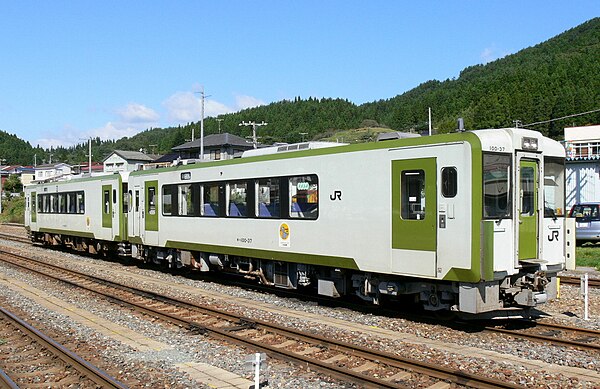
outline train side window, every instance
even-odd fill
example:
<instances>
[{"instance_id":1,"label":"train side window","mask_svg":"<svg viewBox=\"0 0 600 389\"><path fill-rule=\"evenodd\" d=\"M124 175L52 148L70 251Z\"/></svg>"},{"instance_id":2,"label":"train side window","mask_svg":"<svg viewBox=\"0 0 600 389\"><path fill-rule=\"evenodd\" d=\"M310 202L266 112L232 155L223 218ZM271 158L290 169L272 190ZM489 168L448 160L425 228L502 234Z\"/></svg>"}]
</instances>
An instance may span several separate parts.
<instances>
[{"instance_id":1,"label":"train side window","mask_svg":"<svg viewBox=\"0 0 600 389\"><path fill-rule=\"evenodd\" d=\"M425 219L425 172L422 170L414 170L412 171L403 171L401 177L401 218L407 220L421 220Z\"/></svg>"},{"instance_id":2,"label":"train side window","mask_svg":"<svg viewBox=\"0 0 600 389\"><path fill-rule=\"evenodd\" d=\"M85 213L85 195L83 191L79 192L77 192L77 201L78 207L77 205L78 211L78 213L83 214Z\"/></svg>"},{"instance_id":3,"label":"train side window","mask_svg":"<svg viewBox=\"0 0 600 389\"><path fill-rule=\"evenodd\" d=\"M58 213L65 214L67 213L66 194L67 193L60 193L58 196L58 200L59 204L58 209Z\"/></svg>"},{"instance_id":4,"label":"train side window","mask_svg":"<svg viewBox=\"0 0 600 389\"><path fill-rule=\"evenodd\" d=\"M156 188L152 187L148 187L148 213L153 216L156 212Z\"/></svg>"},{"instance_id":5,"label":"train side window","mask_svg":"<svg viewBox=\"0 0 600 389\"><path fill-rule=\"evenodd\" d=\"M138 212L139 212L140 200L140 192L141 191L137 190L135 192L135 211Z\"/></svg>"},{"instance_id":6,"label":"train side window","mask_svg":"<svg viewBox=\"0 0 600 389\"><path fill-rule=\"evenodd\" d=\"M248 216L248 200L247 196L248 192L248 181L240 181L238 182L232 182L228 184L228 216L233 217L244 217Z\"/></svg>"},{"instance_id":7,"label":"train side window","mask_svg":"<svg viewBox=\"0 0 600 389\"><path fill-rule=\"evenodd\" d=\"M270 178L268 179L262 179L257 182L258 189L257 194L257 206L256 215L261 218L278 218L281 216L280 199L280 178Z\"/></svg>"},{"instance_id":8,"label":"train side window","mask_svg":"<svg viewBox=\"0 0 600 389\"><path fill-rule=\"evenodd\" d=\"M194 184L179 184L177 190L178 216L193 216L197 214L196 210L198 206L194 200L197 196L198 186Z\"/></svg>"},{"instance_id":9,"label":"train side window","mask_svg":"<svg viewBox=\"0 0 600 389\"><path fill-rule=\"evenodd\" d=\"M52 194L50 195L51 199L51 207L50 212L53 213L57 213L58 211L58 195L56 194Z\"/></svg>"},{"instance_id":10,"label":"train side window","mask_svg":"<svg viewBox=\"0 0 600 389\"><path fill-rule=\"evenodd\" d=\"M220 216L220 200L219 202L220 194L220 184L206 184L201 188L203 188L202 195L202 216L215 217Z\"/></svg>"},{"instance_id":11,"label":"train side window","mask_svg":"<svg viewBox=\"0 0 600 389\"><path fill-rule=\"evenodd\" d=\"M316 175L306 175L306 176L289 177L289 195L290 201L289 205L290 217L294 218L313 219L317 219L318 215L318 179Z\"/></svg>"},{"instance_id":12,"label":"train side window","mask_svg":"<svg viewBox=\"0 0 600 389\"><path fill-rule=\"evenodd\" d=\"M117 202L117 193L116 189L114 189L112 190L113 198L113 204L116 204Z\"/></svg>"},{"instance_id":13,"label":"train side window","mask_svg":"<svg viewBox=\"0 0 600 389\"><path fill-rule=\"evenodd\" d=\"M168 216L173 215L172 198L172 196L171 185L167 186L163 186L162 203L162 211L163 215Z\"/></svg>"},{"instance_id":14,"label":"train side window","mask_svg":"<svg viewBox=\"0 0 600 389\"><path fill-rule=\"evenodd\" d=\"M71 214L75 214L77 210L76 205L76 192L71 192L67 194L67 201L68 213Z\"/></svg>"},{"instance_id":15,"label":"train side window","mask_svg":"<svg viewBox=\"0 0 600 389\"><path fill-rule=\"evenodd\" d=\"M41 194L37 196L39 198L37 199L38 205L38 212L43 213L45 213L44 205L45 201L45 195L41 195Z\"/></svg>"},{"instance_id":16,"label":"train side window","mask_svg":"<svg viewBox=\"0 0 600 389\"><path fill-rule=\"evenodd\" d=\"M447 198L454 198L457 194L457 187L458 183L457 178L457 171L455 167L444 167L441 172L442 180L442 195Z\"/></svg>"}]
</instances>

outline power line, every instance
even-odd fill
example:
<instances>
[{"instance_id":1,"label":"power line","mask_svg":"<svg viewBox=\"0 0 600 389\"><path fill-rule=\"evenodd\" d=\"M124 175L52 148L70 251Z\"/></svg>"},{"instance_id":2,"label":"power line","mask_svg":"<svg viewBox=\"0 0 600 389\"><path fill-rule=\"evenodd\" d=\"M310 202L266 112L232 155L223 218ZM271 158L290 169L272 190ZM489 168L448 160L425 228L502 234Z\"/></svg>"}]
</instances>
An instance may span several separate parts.
<instances>
[{"instance_id":1,"label":"power line","mask_svg":"<svg viewBox=\"0 0 600 389\"><path fill-rule=\"evenodd\" d=\"M585 112L566 116L558 118L551 119L549 120L532 123L524 125L519 126L521 127L528 127L552 122L570 118L580 116L586 115L591 113L600 112L600 109L596 109L594 110Z\"/></svg>"}]
</instances>

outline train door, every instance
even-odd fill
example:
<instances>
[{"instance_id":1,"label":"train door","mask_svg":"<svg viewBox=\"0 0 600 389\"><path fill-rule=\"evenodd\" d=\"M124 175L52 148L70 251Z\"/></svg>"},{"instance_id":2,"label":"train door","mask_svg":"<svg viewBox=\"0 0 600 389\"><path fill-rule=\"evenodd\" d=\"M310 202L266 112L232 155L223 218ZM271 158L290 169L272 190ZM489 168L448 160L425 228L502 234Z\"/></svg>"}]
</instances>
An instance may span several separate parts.
<instances>
[{"instance_id":1,"label":"train door","mask_svg":"<svg viewBox=\"0 0 600 389\"><path fill-rule=\"evenodd\" d=\"M144 221L143 216L143 205L141 193L141 187L135 184L133 192L133 197L131 201L133 202L132 207L132 220L133 236L143 238L143 225Z\"/></svg>"},{"instance_id":2,"label":"train door","mask_svg":"<svg viewBox=\"0 0 600 389\"><path fill-rule=\"evenodd\" d=\"M392 272L434 277L436 276L437 254L437 191L436 158L422 158L418 159L392 161Z\"/></svg>"},{"instance_id":3,"label":"train door","mask_svg":"<svg viewBox=\"0 0 600 389\"><path fill-rule=\"evenodd\" d=\"M539 212L538 205L539 179L539 165L537 160L521 159L519 162L519 176L517 192L519 197L517 206L519 218L518 239L518 256L519 260L528 259L534 259L538 257Z\"/></svg>"},{"instance_id":4,"label":"train door","mask_svg":"<svg viewBox=\"0 0 600 389\"><path fill-rule=\"evenodd\" d=\"M113 188L112 184L106 184L105 185L103 181L102 190L102 227L108 230L108 237L113 238L113 233L112 229L113 225L113 213L114 209L112 199L112 194Z\"/></svg>"},{"instance_id":5,"label":"train door","mask_svg":"<svg viewBox=\"0 0 600 389\"><path fill-rule=\"evenodd\" d=\"M30 220L30 224L29 224L32 229L36 226L37 222L37 197L36 192L31 192L30 195L29 208Z\"/></svg>"}]
</instances>

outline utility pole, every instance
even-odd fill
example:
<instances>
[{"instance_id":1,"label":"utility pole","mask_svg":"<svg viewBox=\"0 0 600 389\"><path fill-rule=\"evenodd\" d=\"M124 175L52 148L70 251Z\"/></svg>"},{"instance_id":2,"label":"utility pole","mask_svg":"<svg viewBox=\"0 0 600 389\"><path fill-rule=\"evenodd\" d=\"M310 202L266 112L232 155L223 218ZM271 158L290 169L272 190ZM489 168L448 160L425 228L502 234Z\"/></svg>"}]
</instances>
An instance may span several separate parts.
<instances>
[{"instance_id":1,"label":"utility pole","mask_svg":"<svg viewBox=\"0 0 600 389\"><path fill-rule=\"evenodd\" d=\"M269 124L263 121L261 123L257 123L253 121L251 122L246 122L244 121L239 124L239 126L252 126L253 133L252 137L253 141L253 145L256 150L257 146L257 141L256 128L261 126L265 126Z\"/></svg>"},{"instance_id":2,"label":"utility pole","mask_svg":"<svg viewBox=\"0 0 600 389\"><path fill-rule=\"evenodd\" d=\"M301 132L300 134L302 138L302 142L304 142L305 138L305 135L309 134L306 132Z\"/></svg>"},{"instance_id":3,"label":"utility pole","mask_svg":"<svg viewBox=\"0 0 600 389\"><path fill-rule=\"evenodd\" d=\"M2 163L7 161L4 159L0 158L0 214L2 211L2 189L3 185L1 171L2 173Z\"/></svg>"},{"instance_id":4,"label":"utility pole","mask_svg":"<svg viewBox=\"0 0 600 389\"><path fill-rule=\"evenodd\" d=\"M92 138L90 137L89 136L88 143L88 169L90 177L92 176L92 159L91 142Z\"/></svg>"},{"instance_id":5,"label":"utility pole","mask_svg":"<svg viewBox=\"0 0 600 389\"><path fill-rule=\"evenodd\" d=\"M204 159L204 116L205 98L209 96L205 95L204 87L202 84L201 88L201 92L195 92L201 94L201 110L200 131L200 160L203 161ZM193 133L192 135L192 142L193 140Z\"/></svg>"},{"instance_id":6,"label":"utility pole","mask_svg":"<svg viewBox=\"0 0 600 389\"><path fill-rule=\"evenodd\" d=\"M220 135L221 131L221 122L225 119L219 118L216 119L216 120L218 123L218 132Z\"/></svg>"},{"instance_id":7,"label":"utility pole","mask_svg":"<svg viewBox=\"0 0 600 389\"><path fill-rule=\"evenodd\" d=\"M155 148L159 145L155 144L150 144L149 147L151 148L152 152L152 154L155 154Z\"/></svg>"},{"instance_id":8,"label":"utility pole","mask_svg":"<svg viewBox=\"0 0 600 389\"><path fill-rule=\"evenodd\" d=\"M432 134L432 114L431 107L429 107L428 110L428 124L429 136L433 135Z\"/></svg>"},{"instance_id":9,"label":"utility pole","mask_svg":"<svg viewBox=\"0 0 600 389\"><path fill-rule=\"evenodd\" d=\"M37 167L37 154L34 154L34 168Z\"/></svg>"}]
</instances>

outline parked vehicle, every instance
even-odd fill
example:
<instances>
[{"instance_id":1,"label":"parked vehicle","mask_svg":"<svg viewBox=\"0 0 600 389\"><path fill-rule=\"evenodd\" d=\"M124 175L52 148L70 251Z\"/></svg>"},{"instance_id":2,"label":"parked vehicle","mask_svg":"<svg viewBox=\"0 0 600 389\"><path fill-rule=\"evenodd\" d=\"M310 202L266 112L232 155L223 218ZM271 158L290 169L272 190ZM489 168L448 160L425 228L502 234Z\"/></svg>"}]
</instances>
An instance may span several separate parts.
<instances>
[{"instance_id":1,"label":"parked vehicle","mask_svg":"<svg viewBox=\"0 0 600 389\"><path fill-rule=\"evenodd\" d=\"M591 202L589 203L574 204L568 216L576 218L576 240L579 245L588 242L600 242L600 202Z\"/></svg>"}]
</instances>

